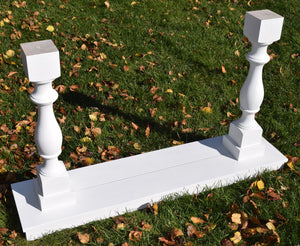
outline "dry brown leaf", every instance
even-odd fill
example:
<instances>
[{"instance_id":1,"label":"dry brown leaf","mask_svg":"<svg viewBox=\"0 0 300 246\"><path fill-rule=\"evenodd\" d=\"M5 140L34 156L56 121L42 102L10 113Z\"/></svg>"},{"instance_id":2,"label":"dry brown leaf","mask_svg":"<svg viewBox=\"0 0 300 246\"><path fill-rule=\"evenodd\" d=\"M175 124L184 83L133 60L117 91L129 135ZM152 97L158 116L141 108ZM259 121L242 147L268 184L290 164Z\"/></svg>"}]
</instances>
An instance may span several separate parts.
<instances>
[{"instance_id":1,"label":"dry brown leaf","mask_svg":"<svg viewBox=\"0 0 300 246\"><path fill-rule=\"evenodd\" d=\"M152 226L144 221L143 220L141 227L142 225L142 229L146 231L150 231L152 227Z\"/></svg>"},{"instance_id":2,"label":"dry brown leaf","mask_svg":"<svg viewBox=\"0 0 300 246\"><path fill-rule=\"evenodd\" d=\"M200 224L198 223L202 224L206 222L202 219L198 217L191 217L192 222L195 224Z\"/></svg>"},{"instance_id":3,"label":"dry brown leaf","mask_svg":"<svg viewBox=\"0 0 300 246\"><path fill-rule=\"evenodd\" d=\"M139 129L139 126L137 125L133 122L131 122L133 127L136 131Z\"/></svg>"},{"instance_id":4,"label":"dry brown leaf","mask_svg":"<svg viewBox=\"0 0 300 246\"><path fill-rule=\"evenodd\" d=\"M140 231L131 231L129 234L129 239L130 241L134 241L135 242L140 241L140 239L142 236L142 232Z\"/></svg>"},{"instance_id":5,"label":"dry brown leaf","mask_svg":"<svg viewBox=\"0 0 300 246\"><path fill-rule=\"evenodd\" d=\"M145 131L146 138L148 138L150 133L150 130L149 123Z\"/></svg>"},{"instance_id":6,"label":"dry brown leaf","mask_svg":"<svg viewBox=\"0 0 300 246\"><path fill-rule=\"evenodd\" d=\"M79 240L82 244L87 244L89 241L89 234L85 233L77 232L77 236Z\"/></svg>"},{"instance_id":7,"label":"dry brown leaf","mask_svg":"<svg viewBox=\"0 0 300 246\"><path fill-rule=\"evenodd\" d=\"M225 74L226 72L226 70L224 66L223 65L221 66L222 72L223 73Z\"/></svg>"},{"instance_id":8,"label":"dry brown leaf","mask_svg":"<svg viewBox=\"0 0 300 246\"><path fill-rule=\"evenodd\" d=\"M167 245L176 245L176 243L173 239L172 241L167 239L164 237L159 237L159 241L160 241L166 244Z\"/></svg>"},{"instance_id":9,"label":"dry brown leaf","mask_svg":"<svg viewBox=\"0 0 300 246\"><path fill-rule=\"evenodd\" d=\"M78 134L80 132L80 128L78 126L74 126L74 132L75 130Z\"/></svg>"},{"instance_id":10,"label":"dry brown leaf","mask_svg":"<svg viewBox=\"0 0 300 246\"><path fill-rule=\"evenodd\" d=\"M98 137L97 136L101 135L102 132L101 129L96 127L97 128L93 128L91 131L94 137Z\"/></svg>"},{"instance_id":11,"label":"dry brown leaf","mask_svg":"<svg viewBox=\"0 0 300 246\"><path fill-rule=\"evenodd\" d=\"M181 229L179 228L173 228L170 233L171 237L173 238L177 237L182 236L184 235Z\"/></svg>"}]
</instances>

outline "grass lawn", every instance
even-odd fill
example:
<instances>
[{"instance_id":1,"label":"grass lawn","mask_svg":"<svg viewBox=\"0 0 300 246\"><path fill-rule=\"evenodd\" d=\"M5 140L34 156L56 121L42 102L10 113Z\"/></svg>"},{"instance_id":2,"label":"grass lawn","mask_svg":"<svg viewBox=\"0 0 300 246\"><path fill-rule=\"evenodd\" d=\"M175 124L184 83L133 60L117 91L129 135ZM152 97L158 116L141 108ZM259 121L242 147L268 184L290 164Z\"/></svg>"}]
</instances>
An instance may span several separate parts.
<instances>
[{"instance_id":1,"label":"grass lawn","mask_svg":"<svg viewBox=\"0 0 300 246\"><path fill-rule=\"evenodd\" d=\"M300 245L300 191L299 187L300 169L298 160L300 140L299 110L300 80L300 4L299 0L265 1L222 0L217 1L197 0L152 0L130 1L115 0L101 1L94 0L60 1L56 0L10 1L0 1L0 220L0 245L124 245L233 245L273 245L280 241L282 245ZM20 43L48 39L52 39L60 51L62 76L52 84L59 93L59 99L55 102L54 109L64 136L63 151L60 157L68 169L76 168L193 141L227 134L230 122L240 117L238 98L240 89L248 73L249 64L245 57L252 47L242 33L245 11L269 9L285 17L281 40L268 47L272 60L265 66L263 75L265 92L264 100L256 119L264 130L264 137L291 160L279 171L267 172L224 188L212 189L193 196L171 197L146 209L55 233L32 242L27 242L22 231L10 189L10 183L35 178L35 167L42 162L36 150L33 135L37 117L36 106L29 100L29 94L33 91L32 84L25 78L20 59Z\"/></svg>"}]
</instances>

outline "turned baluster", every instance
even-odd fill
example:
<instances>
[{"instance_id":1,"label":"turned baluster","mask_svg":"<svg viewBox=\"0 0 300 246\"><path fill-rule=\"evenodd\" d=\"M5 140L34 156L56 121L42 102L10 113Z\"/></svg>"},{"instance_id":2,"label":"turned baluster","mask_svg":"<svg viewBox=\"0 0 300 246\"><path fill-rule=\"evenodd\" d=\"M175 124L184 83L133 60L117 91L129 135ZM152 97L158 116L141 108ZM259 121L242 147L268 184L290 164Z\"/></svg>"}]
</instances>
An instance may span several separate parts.
<instances>
[{"instance_id":1,"label":"turned baluster","mask_svg":"<svg viewBox=\"0 0 300 246\"><path fill-rule=\"evenodd\" d=\"M43 158L44 162L37 167L37 179L35 183L35 187L41 210L45 210L70 204L75 202L74 196L72 192L69 176L63 162L58 160L58 156L61 154L62 138L62 132L55 118L53 110L53 103L58 99L58 93L52 87L52 81L60 76L60 64L59 53L54 43L50 40L39 41L21 44L21 54L24 71L27 77L34 85L34 92L30 95L30 99L38 106L38 118L35 133L35 140L39 154Z\"/></svg>"},{"instance_id":2,"label":"turned baluster","mask_svg":"<svg viewBox=\"0 0 300 246\"><path fill-rule=\"evenodd\" d=\"M228 136L227 134L223 139L223 143L227 150L238 160L259 156L264 154L264 146L262 142L261 143L263 130L255 120L255 115L260 109L264 96L264 90L262 76L263 67L270 59L267 53L267 46L280 39L283 22L283 17L269 10L249 11L245 14L244 34L252 44L251 52L246 55L246 57L250 64L248 75L240 91L240 109L242 110L242 114L241 118L231 123Z\"/></svg>"}]
</instances>

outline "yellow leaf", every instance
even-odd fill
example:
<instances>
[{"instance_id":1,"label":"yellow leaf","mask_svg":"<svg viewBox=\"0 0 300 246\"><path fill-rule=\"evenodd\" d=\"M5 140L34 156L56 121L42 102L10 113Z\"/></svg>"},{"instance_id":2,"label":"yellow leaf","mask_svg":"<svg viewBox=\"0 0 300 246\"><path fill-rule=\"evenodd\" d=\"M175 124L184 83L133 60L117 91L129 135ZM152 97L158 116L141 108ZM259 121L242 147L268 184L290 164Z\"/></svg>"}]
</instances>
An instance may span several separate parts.
<instances>
[{"instance_id":1,"label":"yellow leaf","mask_svg":"<svg viewBox=\"0 0 300 246\"><path fill-rule=\"evenodd\" d=\"M47 31L52 32L54 31L54 27L51 25L49 25L46 29Z\"/></svg>"},{"instance_id":2,"label":"yellow leaf","mask_svg":"<svg viewBox=\"0 0 300 246\"><path fill-rule=\"evenodd\" d=\"M81 48L82 50L86 50L87 48L88 47L84 44L82 44Z\"/></svg>"},{"instance_id":3,"label":"yellow leaf","mask_svg":"<svg viewBox=\"0 0 300 246\"><path fill-rule=\"evenodd\" d=\"M89 234L85 233L84 234L80 232L77 232L77 236L79 240L82 244L87 244L89 241Z\"/></svg>"},{"instance_id":4,"label":"yellow leaf","mask_svg":"<svg viewBox=\"0 0 300 246\"><path fill-rule=\"evenodd\" d=\"M125 224L124 223L121 223L117 224L117 229L122 230L126 229L125 228Z\"/></svg>"},{"instance_id":5,"label":"yellow leaf","mask_svg":"<svg viewBox=\"0 0 300 246\"><path fill-rule=\"evenodd\" d=\"M15 55L15 51L10 49L10 50L7 51L6 54L9 58L14 56Z\"/></svg>"},{"instance_id":6,"label":"yellow leaf","mask_svg":"<svg viewBox=\"0 0 300 246\"><path fill-rule=\"evenodd\" d=\"M138 143L134 143L134 145L133 145L136 150L141 150L141 148L139 144Z\"/></svg>"},{"instance_id":7,"label":"yellow leaf","mask_svg":"<svg viewBox=\"0 0 300 246\"><path fill-rule=\"evenodd\" d=\"M167 93L171 93L172 95L173 91L172 89L168 89L164 92Z\"/></svg>"},{"instance_id":8,"label":"yellow leaf","mask_svg":"<svg viewBox=\"0 0 300 246\"><path fill-rule=\"evenodd\" d=\"M264 188L264 182L261 180L260 180L256 182L256 185L259 190L263 190Z\"/></svg>"},{"instance_id":9,"label":"yellow leaf","mask_svg":"<svg viewBox=\"0 0 300 246\"><path fill-rule=\"evenodd\" d=\"M275 231L275 227L273 223L271 222L267 222L269 223L266 223L267 228L270 230L271 230Z\"/></svg>"},{"instance_id":10,"label":"yellow leaf","mask_svg":"<svg viewBox=\"0 0 300 246\"><path fill-rule=\"evenodd\" d=\"M105 53L100 53L100 58L103 60L107 59L107 57Z\"/></svg>"},{"instance_id":11,"label":"yellow leaf","mask_svg":"<svg viewBox=\"0 0 300 246\"><path fill-rule=\"evenodd\" d=\"M110 5L109 1L105 1L104 3L108 9L110 6Z\"/></svg>"},{"instance_id":12,"label":"yellow leaf","mask_svg":"<svg viewBox=\"0 0 300 246\"><path fill-rule=\"evenodd\" d=\"M95 121L97 121L97 118L98 112L94 112L89 115L90 120Z\"/></svg>"},{"instance_id":13,"label":"yellow leaf","mask_svg":"<svg viewBox=\"0 0 300 246\"><path fill-rule=\"evenodd\" d=\"M0 27L3 27L5 24L3 20L1 20L0 23Z\"/></svg>"},{"instance_id":14,"label":"yellow leaf","mask_svg":"<svg viewBox=\"0 0 300 246\"><path fill-rule=\"evenodd\" d=\"M174 140L172 142L173 145L180 145L184 143L184 141L180 141Z\"/></svg>"},{"instance_id":15,"label":"yellow leaf","mask_svg":"<svg viewBox=\"0 0 300 246\"><path fill-rule=\"evenodd\" d=\"M4 166L3 165L0 169L0 173L6 173L7 171L6 167Z\"/></svg>"},{"instance_id":16,"label":"yellow leaf","mask_svg":"<svg viewBox=\"0 0 300 246\"><path fill-rule=\"evenodd\" d=\"M88 158L85 159L85 163L89 165L94 164L95 163L95 159L93 158L88 157Z\"/></svg>"},{"instance_id":17,"label":"yellow leaf","mask_svg":"<svg viewBox=\"0 0 300 246\"><path fill-rule=\"evenodd\" d=\"M132 2L131 3L132 6L136 4L136 2L134 1Z\"/></svg>"},{"instance_id":18,"label":"yellow leaf","mask_svg":"<svg viewBox=\"0 0 300 246\"><path fill-rule=\"evenodd\" d=\"M155 215L159 214L158 213L158 206L156 202L154 202L152 207L153 209L154 216Z\"/></svg>"},{"instance_id":19,"label":"yellow leaf","mask_svg":"<svg viewBox=\"0 0 300 246\"><path fill-rule=\"evenodd\" d=\"M234 244L238 244L242 239L241 233L238 231L234 233L234 237L230 238L230 239Z\"/></svg>"},{"instance_id":20,"label":"yellow leaf","mask_svg":"<svg viewBox=\"0 0 300 246\"><path fill-rule=\"evenodd\" d=\"M178 76L181 78L184 76L180 73L178 73Z\"/></svg>"},{"instance_id":21,"label":"yellow leaf","mask_svg":"<svg viewBox=\"0 0 300 246\"><path fill-rule=\"evenodd\" d=\"M203 107L202 110L204 113L208 113L211 114L212 113L212 109L209 107Z\"/></svg>"},{"instance_id":22,"label":"yellow leaf","mask_svg":"<svg viewBox=\"0 0 300 246\"><path fill-rule=\"evenodd\" d=\"M92 142L91 138L87 137L83 137L81 140L81 142Z\"/></svg>"},{"instance_id":23,"label":"yellow leaf","mask_svg":"<svg viewBox=\"0 0 300 246\"><path fill-rule=\"evenodd\" d=\"M241 214L237 213L233 213L231 217L232 222L236 223L237 224L241 224Z\"/></svg>"}]
</instances>

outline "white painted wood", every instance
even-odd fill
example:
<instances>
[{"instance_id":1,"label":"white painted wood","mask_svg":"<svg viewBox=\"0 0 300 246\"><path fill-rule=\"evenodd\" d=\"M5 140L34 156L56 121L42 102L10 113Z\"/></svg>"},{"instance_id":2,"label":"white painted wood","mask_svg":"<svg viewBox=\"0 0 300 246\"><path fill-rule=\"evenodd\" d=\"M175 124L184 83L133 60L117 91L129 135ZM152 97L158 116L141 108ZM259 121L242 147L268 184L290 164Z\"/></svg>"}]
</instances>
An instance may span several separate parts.
<instances>
[{"instance_id":1,"label":"white painted wood","mask_svg":"<svg viewBox=\"0 0 300 246\"><path fill-rule=\"evenodd\" d=\"M59 52L51 40L40 41L21 44L21 55L25 74L34 84L35 89L30 97L33 102L38 105L38 118L35 133L35 141L40 155L44 160L43 164L39 165L37 168L38 179L35 183L35 192L38 198L41 210L46 210L62 206L66 206L75 202L75 197L71 189L69 177L63 162L58 160L58 156L61 154L62 138L61 130L55 118L53 110L53 102L57 101L58 93L52 87L52 81L56 78L60 76L60 67Z\"/></svg>"},{"instance_id":2,"label":"white painted wood","mask_svg":"<svg viewBox=\"0 0 300 246\"><path fill-rule=\"evenodd\" d=\"M25 181L11 185L13 192L23 230L26 234L27 240L33 240L54 231L77 226L92 221L106 218L145 207L147 203L161 200L171 194L181 194L186 193L193 194L201 192L205 187L218 187L222 185L227 185L252 176L265 169L276 170L288 159L264 139L262 140L266 146L265 155L242 161L235 160L223 146L221 137L208 139L125 158L68 171L77 200L76 204L65 208L61 208L44 212L38 209L38 202L33 188L35 180Z\"/></svg>"},{"instance_id":3,"label":"white painted wood","mask_svg":"<svg viewBox=\"0 0 300 246\"><path fill-rule=\"evenodd\" d=\"M99 164L73 170L67 171L58 157L61 152L62 134L53 112L53 103L57 98L57 93L53 90L51 82L60 75L59 54L55 46L51 40L21 44L21 53L25 74L35 84L35 90L31 95L31 100L38 105L38 120L35 135L35 140L39 153L44 159L44 163L37 168L38 178L13 184L12 189L23 230L28 240L33 240L51 232L80 225L92 221L106 218L144 207L149 202L159 201L168 195L176 193L180 194L184 192L191 194L198 193L207 187L217 187L230 184L257 174L265 169L272 170L278 169L288 159L262 137L262 129L254 119L254 114L258 111L263 99L262 68L264 64L268 62L267 47L270 43L280 38L283 18L269 10L246 12L244 33L253 44L251 52L246 56L250 63L250 68L248 76L241 90L240 97L242 116L239 120L232 122L228 135L199 141Z\"/></svg>"},{"instance_id":4,"label":"white painted wood","mask_svg":"<svg viewBox=\"0 0 300 246\"><path fill-rule=\"evenodd\" d=\"M228 136L224 139L223 144L236 159L240 160L253 157L254 152L256 156L263 155L265 147L262 141L262 135L263 131L255 119L255 115L259 110L264 97L264 92L262 76L263 66L271 59L267 53L267 48L271 43L280 39L283 22L283 17L269 10L248 11L245 16L244 33L252 43L252 51L245 56L250 63L250 67L247 78L242 87L240 93L240 108L243 112L241 118L231 123Z\"/></svg>"}]
</instances>

